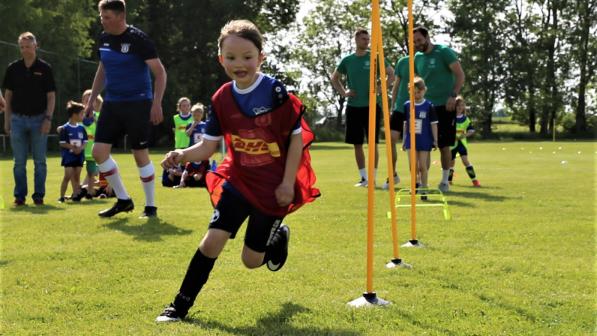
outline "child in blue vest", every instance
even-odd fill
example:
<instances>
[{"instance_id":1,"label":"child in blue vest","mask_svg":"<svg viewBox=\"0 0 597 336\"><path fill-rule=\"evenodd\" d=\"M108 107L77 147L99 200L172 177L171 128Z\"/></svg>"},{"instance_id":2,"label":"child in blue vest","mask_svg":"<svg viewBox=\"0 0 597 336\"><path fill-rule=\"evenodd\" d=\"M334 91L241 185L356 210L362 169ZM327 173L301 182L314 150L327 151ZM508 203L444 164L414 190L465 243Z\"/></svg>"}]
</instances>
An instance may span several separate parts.
<instances>
[{"instance_id":1,"label":"child in blue vest","mask_svg":"<svg viewBox=\"0 0 597 336\"><path fill-rule=\"evenodd\" d=\"M85 158L84 153L85 145L87 141L87 134L84 127L80 123L83 119L85 106L70 100L67 104L67 113L69 117L69 121L62 126L59 136L59 142L61 149L61 164L64 168L64 175L60 189L60 198L57 200L61 203L65 201L65 194L69 181L71 182L73 191L72 201L80 201L81 197L80 178L81 172Z\"/></svg>"},{"instance_id":2,"label":"child in blue vest","mask_svg":"<svg viewBox=\"0 0 597 336\"><path fill-rule=\"evenodd\" d=\"M438 118L432 103L424 98L426 88L424 80L419 77L415 77L414 82L415 104L414 111L416 151L416 172L410 172L420 174L421 186L424 189L428 187L428 172L430 164L429 160L431 149L436 150L438 146L438 130L437 126L438 122ZM403 142L403 150L411 150L411 145L410 120L411 116L410 105L412 102L408 101L404 104L405 118L403 134L405 134ZM411 156L408 155L410 163Z\"/></svg>"}]
</instances>

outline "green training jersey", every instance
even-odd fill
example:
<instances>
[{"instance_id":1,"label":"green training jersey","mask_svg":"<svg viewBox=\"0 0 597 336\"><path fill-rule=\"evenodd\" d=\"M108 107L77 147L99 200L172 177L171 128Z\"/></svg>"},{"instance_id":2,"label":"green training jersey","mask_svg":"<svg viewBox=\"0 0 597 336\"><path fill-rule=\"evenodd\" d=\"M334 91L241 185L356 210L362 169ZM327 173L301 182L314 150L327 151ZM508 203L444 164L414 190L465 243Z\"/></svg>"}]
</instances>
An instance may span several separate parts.
<instances>
[{"instance_id":1,"label":"green training jersey","mask_svg":"<svg viewBox=\"0 0 597 336\"><path fill-rule=\"evenodd\" d=\"M86 144L84 152L86 162L87 161L94 161L93 154L92 156L92 151L94 143L94 138L96 130L97 125L97 121L99 117L99 112L93 112L94 116L94 121L88 126L84 126L86 125L82 124L85 129L86 133L87 131L88 140Z\"/></svg>"},{"instance_id":2,"label":"green training jersey","mask_svg":"<svg viewBox=\"0 0 597 336\"><path fill-rule=\"evenodd\" d=\"M431 101L436 106L444 106L452 93L455 81L455 77L449 66L458 60L458 55L450 48L444 45L436 44L430 53L417 52L415 56L415 71L417 75L424 79L427 90L425 98Z\"/></svg>"},{"instance_id":3,"label":"green training jersey","mask_svg":"<svg viewBox=\"0 0 597 336\"><path fill-rule=\"evenodd\" d=\"M455 149L460 141L464 147L468 149L468 143L467 138L463 136L470 130L474 130L471 120L466 115L456 116L456 139L455 144L450 149Z\"/></svg>"},{"instance_id":4,"label":"green training jersey","mask_svg":"<svg viewBox=\"0 0 597 336\"><path fill-rule=\"evenodd\" d=\"M364 55L358 56L354 53L343 58L336 68L337 71L347 77L347 89L354 91L358 94L354 97L348 97L347 102L347 106L358 107L365 107L369 105L370 56L370 52L368 51ZM381 97L377 91L376 100L376 104L381 105ZM379 76L379 68L377 73Z\"/></svg>"},{"instance_id":5,"label":"green training jersey","mask_svg":"<svg viewBox=\"0 0 597 336\"><path fill-rule=\"evenodd\" d=\"M405 102L409 100L409 91L408 86L410 73L409 68L409 58L410 57L406 56L399 59L396 63L394 73L399 80L399 85L398 90L396 94L397 95L393 109L395 111L402 113L404 113L404 106Z\"/></svg>"},{"instance_id":6,"label":"green training jersey","mask_svg":"<svg viewBox=\"0 0 597 336\"><path fill-rule=\"evenodd\" d=\"M193 120L192 114L189 114L188 118L181 118L180 114L176 114L173 118L174 122L174 126L175 148L178 149L183 149L188 147L190 143L190 138L186 132L187 125L192 124Z\"/></svg>"},{"instance_id":7,"label":"green training jersey","mask_svg":"<svg viewBox=\"0 0 597 336\"><path fill-rule=\"evenodd\" d=\"M358 56L354 53L343 58L337 67L337 71L347 77L347 88L356 92L356 97L348 97L347 105L355 107L364 107L369 105L369 91L370 53L369 51L362 56Z\"/></svg>"}]
</instances>

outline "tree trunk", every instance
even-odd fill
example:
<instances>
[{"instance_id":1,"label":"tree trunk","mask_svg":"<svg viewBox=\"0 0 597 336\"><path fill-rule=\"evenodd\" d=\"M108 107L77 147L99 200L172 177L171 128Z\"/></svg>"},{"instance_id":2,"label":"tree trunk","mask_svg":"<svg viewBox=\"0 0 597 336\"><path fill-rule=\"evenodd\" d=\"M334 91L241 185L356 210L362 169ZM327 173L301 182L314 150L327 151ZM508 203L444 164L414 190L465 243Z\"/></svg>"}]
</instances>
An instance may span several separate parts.
<instances>
[{"instance_id":1,"label":"tree trunk","mask_svg":"<svg viewBox=\"0 0 597 336\"><path fill-rule=\"evenodd\" d=\"M535 91L534 84L531 79L529 81L529 90L528 88L529 96L528 106L529 120L529 130L532 134L536 132L537 114L537 112L535 102ZM532 78L531 72L529 70L529 78L531 78Z\"/></svg>"},{"instance_id":2,"label":"tree trunk","mask_svg":"<svg viewBox=\"0 0 597 336\"><path fill-rule=\"evenodd\" d=\"M578 98L578 102L575 113L576 113L575 118L575 131L579 133L581 132L585 132L587 129L586 116L585 111L586 107L585 96L585 92L586 82L583 86L582 76L581 72L581 83L579 86Z\"/></svg>"},{"instance_id":3,"label":"tree trunk","mask_svg":"<svg viewBox=\"0 0 597 336\"><path fill-rule=\"evenodd\" d=\"M585 0L582 4L584 9L580 14L579 21L582 22L582 31L580 35L580 44L579 42L580 50L580 60L579 64L580 72L580 81L578 89L578 101L575 113L575 132L584 132L587 130L586 113L586 100L585 96L588 79L591 75L593 69L587 69L587 65L588 43L590 35L591 17L592 12L589 7L589 1Z\"/></svg>"},{"instance_id":4,"label":"tree trunk","mask_svg":"<svg viewBox=\"0 0 597 336\"><path fill-rule=\"evenodd\" d=\"M482 97L484 113L485 117L483 121L482 135L485 139L491 135L492 117L493 105L493 101L490 93L488 88L484 88L483 91Z\"/></svg>"},{"instance_id":5,"label":"tree trunk","mask_svg":"<svg viewBox=\"0 0 597 336\"><path fill-rule=\"evenodd\" d=\"M558 31L558 1L555 0L552 5L552 20L549 50L548 77L550 88L550 98L549 98L551 110L550 117L550 133L555 132L556 122L556 117L559 105L558 98L558 90L555 75L556 77L556 64L555 53L557 46L557 42L556 35Z\"/></svg>"}]
</instances>

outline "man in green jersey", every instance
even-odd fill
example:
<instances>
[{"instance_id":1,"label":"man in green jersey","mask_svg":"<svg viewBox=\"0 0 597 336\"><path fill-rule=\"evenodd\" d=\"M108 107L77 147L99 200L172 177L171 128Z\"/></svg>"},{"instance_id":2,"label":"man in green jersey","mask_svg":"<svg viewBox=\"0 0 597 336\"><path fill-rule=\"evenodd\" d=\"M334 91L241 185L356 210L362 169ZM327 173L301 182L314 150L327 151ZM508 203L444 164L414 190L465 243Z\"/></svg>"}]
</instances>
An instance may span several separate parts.
<instances>
[{"instance_id":1,"label":"man in green jersey","mask_svg":"<svg viewBox=\"0 0 597 336\"><path fill-rule=\"evenodd\" d=\"M354 36L355 40L356 48L355 52L343 58L332 75L331 83L340 95L347 98L346 117L346 125L345 142L354 145L354 149L355 157L360 176L360 181L354 186L360 186L364 187L368 185L365 163L365 156L363 148L364 138L368 133L369 92L370 68L370 53L369 49L370 37L367 30L361 28L356 31ZM377 170L378 162L378 153L377 144L379 141L379 124L381 113L381 109L378 102L376 107L375 140L375 170ZM392 83L394 79L392 67L387 65L386 71L388 86ZM343 75L345 77L346 87L343 83Z\"/></svg>"},{"instance_id":2,"label":"man in green jersey","mask_svg":"<svg viewBox=\"0 0 597 336\"><path fill-rule=\"evenodd\" d=\"M419 26L414 29L413 36L416 53L414 62L416 74L424 79L427 86L427 92L425 98L433 103L439 120L438 129L438 145L440 149L442 169L442 179L438 186L442 192L446 192L450 189L448 180L451 161L451 154L450 147L455 143L456 129L456 122L455 99L463 87L465 76L457 55L455 51L444 45L432 43L428 31L425 27Z\"/></svg>"},{"instance_id":3,"label":"man in green jersey","mask_svg":"<svg viewBox=\"0 0 597 336\"><path fill-rule=\"evenodd\" d=\"M392 88L391 98L392 98L390 107L392 111L390 123L392 150L392 157L394 173L394 184L398 184L400 180L398 176L396 167L397 159L396 143L399 143L401 135L403 131L403 125L405 118L404 104L410 99L408 87L409 79L409 57L405 56L400 58L396 63L394 70L395 79ZM389 189L389 178L384 184L382 188L385 189Z\"/></svg>"}]
</instances>

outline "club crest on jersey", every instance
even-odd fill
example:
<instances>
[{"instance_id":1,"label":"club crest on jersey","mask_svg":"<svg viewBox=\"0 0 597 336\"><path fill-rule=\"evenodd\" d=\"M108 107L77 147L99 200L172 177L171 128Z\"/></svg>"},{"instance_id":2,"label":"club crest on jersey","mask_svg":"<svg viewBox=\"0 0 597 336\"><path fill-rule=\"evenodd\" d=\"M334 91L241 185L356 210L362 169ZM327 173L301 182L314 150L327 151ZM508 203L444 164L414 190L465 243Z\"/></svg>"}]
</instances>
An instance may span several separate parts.
<instances>
[{"instance_id":1,"label":"club crest on jersey","mask_svg":"<svg viewBox=\"0 0 597 336\"><path fill-rule=\"evenodd\" d=\"M132 44L129 43L122 43L121 46L121 52L124 53L128 53L130 49L130 45Z\"/></svg>"}]
</instances>

